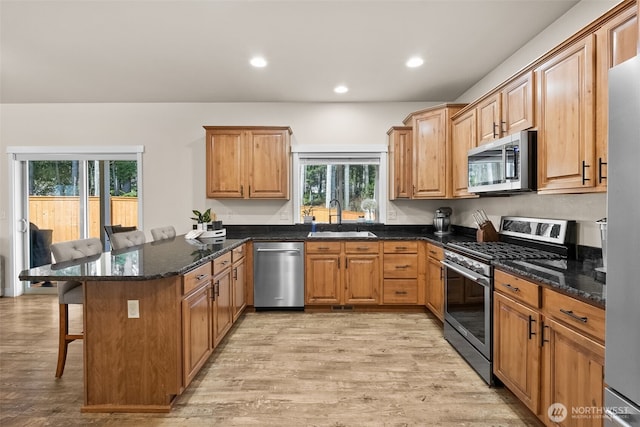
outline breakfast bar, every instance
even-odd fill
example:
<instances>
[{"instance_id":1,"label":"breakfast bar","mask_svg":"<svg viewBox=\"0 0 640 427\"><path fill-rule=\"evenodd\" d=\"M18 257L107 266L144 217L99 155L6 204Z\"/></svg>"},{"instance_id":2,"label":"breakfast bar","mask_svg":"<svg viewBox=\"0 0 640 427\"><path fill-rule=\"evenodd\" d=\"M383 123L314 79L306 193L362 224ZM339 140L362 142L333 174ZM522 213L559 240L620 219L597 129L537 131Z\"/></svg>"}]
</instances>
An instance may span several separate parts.
<instances>
[{"instance_id":1,"label":"breakfast bar","mask_svg":"<svg viewBox=\"0 0 640 427\"><path fill-rule=\"evenodd\" d=\"M192 377L193 368L199 369L213 350L214 308L216 295L211 289L216 260L224 256L225 262L221 264L221 274L231 269L231 251L243 248L244 239L227 239L221 242L209 239L191 240L179 236L173 239L149 243L124 250L107 252L72 262L47 265L23 271L20 280L81 281L84 288L83 320L84 342L84 399L83 412L169 412L175 397L183 392ZM191 300L197 301L198 316L188 317ZM231 297L229 287L226 298Z\"/></svg>"}]
</instances>

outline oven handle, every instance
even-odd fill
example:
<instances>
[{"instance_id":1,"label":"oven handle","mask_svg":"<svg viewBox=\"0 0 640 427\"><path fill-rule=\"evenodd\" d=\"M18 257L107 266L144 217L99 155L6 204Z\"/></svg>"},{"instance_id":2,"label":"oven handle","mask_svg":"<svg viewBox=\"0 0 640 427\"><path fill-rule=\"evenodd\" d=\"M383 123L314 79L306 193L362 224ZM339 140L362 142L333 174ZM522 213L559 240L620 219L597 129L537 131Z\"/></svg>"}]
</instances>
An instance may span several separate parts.
<instances>
[{"instance_id":1,"label":"oven handle","mask_svg":"<svg viewBox=\"0 0 640 427\"><path fill-rule=\"evenodd\" d=\"M476 273L464 267L458 265L446 260L442 260L441 262L445 267L450 269L479 284L485 287L489 287L490 285L489 280L484 276Z\"/></svg>"}]
</instances>

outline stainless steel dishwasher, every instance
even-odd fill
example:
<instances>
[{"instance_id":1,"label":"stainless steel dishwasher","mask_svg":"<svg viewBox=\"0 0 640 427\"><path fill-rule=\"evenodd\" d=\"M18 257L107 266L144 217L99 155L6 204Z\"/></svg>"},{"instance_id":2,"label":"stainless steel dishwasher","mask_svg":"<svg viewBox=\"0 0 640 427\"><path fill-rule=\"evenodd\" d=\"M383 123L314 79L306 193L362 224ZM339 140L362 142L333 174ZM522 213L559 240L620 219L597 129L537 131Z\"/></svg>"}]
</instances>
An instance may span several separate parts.
<instances>
[{"instance_id":1,"label":"stainless steel dishwasher","mask_svg":"<svg viewBox=\"0 0 640 427\"><path fill-rule=\"evenodd\" d=\"M259 309L304 309L304 242L254 242L254 308Z\"/></svg>"}]
</instances>

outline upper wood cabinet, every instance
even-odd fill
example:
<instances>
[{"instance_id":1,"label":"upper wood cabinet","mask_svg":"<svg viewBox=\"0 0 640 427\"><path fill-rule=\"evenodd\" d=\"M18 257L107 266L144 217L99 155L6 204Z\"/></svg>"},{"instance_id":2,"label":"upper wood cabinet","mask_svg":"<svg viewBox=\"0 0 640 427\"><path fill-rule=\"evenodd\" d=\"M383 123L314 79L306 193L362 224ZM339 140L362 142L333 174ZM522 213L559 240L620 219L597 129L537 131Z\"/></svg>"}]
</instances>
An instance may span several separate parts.
<instances>
[{"instance_id":1,"label":"upper wood cabinet","mask_svg":"<svg viewBox=\"0 0 640 427\"><path fill-rule=\"evenodd\" d=\"M530 71L515 78L506 84L502 89L491 94L479 101L476 107L478 130L478 137L477 144L480 145L521 130L529 129L535 125L534 118L534 73Z\"/></svg>"},{"instance_id":2,"label":"upper wood cabinet","mask_svg":"<svg viewBox=\"0 0 640 427\"><path fill-rule=\"evenodd\" d=\"M205 126L206 132L206 167L207 197L216 198L263 199L289 199L290 145L291 128L285 127L229 127Z\"/></svg>"},{"instance_id":3,"label":"upper wood cabinet","mask_svg":"<svg viewBox=\"0 0 640 427\"><path fill-rule=\"evenodd\" d=\"M477 124L476 109L471 109L454 118L452 125L452 190L454 198L471 197L477 196L468 192L468 163L467 159L468 151L476 146L477 136Z\"/></svg>"},{"instance_id":4,"label":"upper wood cabinet","mask_svg":"<svg viewBox=\"0 0 640 427\"><path fill-rule=\"evenodd\" d=\"M411 182L412 178L411 169L411 165L412 127L393 127L388 131L389 141L389 200L402 199L410 198L411 194Z\"/></svg>"},{"instance_id":5,"label":"upper wood cabinet","mask_svg":"<svg viewBox=\"0 0 640 427\"><path fill-rule=\"evenodd\" d=\"M412 168L411 199L439 199L451 197L451 117L462 108L465 104L446 104L440 106L416 112L405 119L404 124L411 125L413 132L413 138L411 150L412 156Z\"/></svg>"},{"instance_id":6,"label":"upper wood cabinet","mask_svg":"<svg viewBox=\"0 0 640 427\"><path fill-rule=\"evenodd\" d=\"M638 48L638 16L635 8L630 8L604 24L596 33L596 54L597 58L596 83L596 155L595 186L598 191L605 191L607 183L608 119L608 73L609 69L635 56Z\"/></svg>"},{"instance_id":7,"label":"upper wood cabinet","mask_svg":"<svg viewBox=\"0 0 640 427\"><path fill-rule=\"evenodd\" d=\"M538 152L538 192L579 191L587 187L592 187L596 181L594 172L596 168L595 161L594 91L595 87L594 68L595 63L594 36L588 35L549 59L535 70L537 86Z\"/></svg>"}]
</instances>

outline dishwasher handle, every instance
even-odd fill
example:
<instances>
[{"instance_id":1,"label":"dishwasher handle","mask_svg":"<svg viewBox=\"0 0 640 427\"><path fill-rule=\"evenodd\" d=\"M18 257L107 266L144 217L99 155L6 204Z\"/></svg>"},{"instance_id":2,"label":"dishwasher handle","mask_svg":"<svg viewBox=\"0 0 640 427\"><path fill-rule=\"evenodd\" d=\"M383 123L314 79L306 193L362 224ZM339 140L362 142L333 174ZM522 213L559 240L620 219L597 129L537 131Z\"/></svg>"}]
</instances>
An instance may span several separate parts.
<instances>
[{"instance_id":1,"label":"dishwasher handle","mask_svg":"<svg viewBox=\"0 0 640 427\"><path fill-rule=\"evenodd\" d=\"M287 249L267 248L259 248L258 247L257 252L279 253L294 253L299 254L301 253L300 249Z\"/></svg>"}]
</instances>

